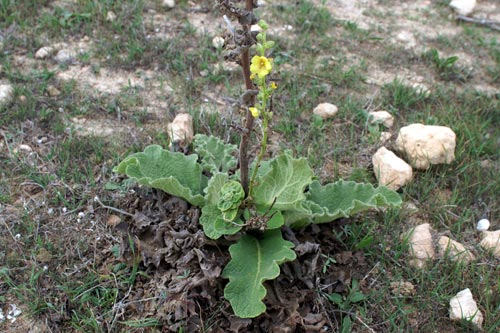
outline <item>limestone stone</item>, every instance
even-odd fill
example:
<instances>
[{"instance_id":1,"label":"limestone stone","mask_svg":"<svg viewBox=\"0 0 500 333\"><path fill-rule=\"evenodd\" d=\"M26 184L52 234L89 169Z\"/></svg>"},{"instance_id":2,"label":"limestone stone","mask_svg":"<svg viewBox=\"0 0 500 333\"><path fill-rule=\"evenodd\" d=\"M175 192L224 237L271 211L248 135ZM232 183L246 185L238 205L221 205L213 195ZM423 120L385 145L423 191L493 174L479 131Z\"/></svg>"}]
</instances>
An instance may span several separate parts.
<instances>
[{"instance_id":1,"label":"limestone stone","mask_svg":"<svg viewBox=\"0 0 500 333\"><path fill-rule=\"evenodd\" d=\"M314 108L313 113L317 115L318 115L324 119L332 118L336 115L338 111L338 107L330 103L320 103Z\"/></svg>"},{"instance_id":2,"label":"limestone stone","mask_svg":"<svg viewBox=\"0 0 500 333\"><path fill-rule=\"evenodd\" d=\"M223 47L225 42L223 38L219 36L215 36L212 40L212 45L217 49L221 49Z\"/></svg>"},{"instance_id":3,"label":"limestone stone","mask_svg":"<svg viewBox=\"0 0 500 333\"><path fill-rule=\"evenodd\" d=\"M483 231L482 234L482 240L480 244L483 248L487 250L492 252L492 253L495 257L500 258L500 230L496 230L498 231Z\"/></svg>"},{"instance_id":4,"label":"limestone stone","mask_svg":"<svg viewBox=\"0 0 500 333\"><path fill-rule=\"evenodd\" d=\"M62 49L58 51L54 58L55 61L59 63L69 63L74 61L76 56L75 52L73 52L67 49Z\"/></svg>"},{"instance_id":5,"label":"limestone stone","mask_svg":"<svg viewBox=\"0 0 500 333\"><path fill-rule=\"evenodd\" d=\"M106 21L110 22L114 22L116 19L116 14L112 11L108 11L106 17Z\"/></svg>"},{"instance_id":6,"label":"limestone stone","mask_svg":"<svg viewBox=\"0 0 500 333\"><path fill-rule=\"evenodd\" d=\"M175 4L175 0L163 0L162 2L162 6L167 9L172 9L174 8L176 3Z\"/></svg>"},{"instance_id":7,"label":"limestone stone","mask_svg":"<svg viewBox=\"0 0 500 333\"><path fill-rule=\"evenodd\" d=\"M0 81L0 106L8 104L12 101L14 93L14 89L12 85L10 84L2 84Z\"/></svg>"},{"instance_id":8,"label":"limestone stone","mask_svg":"<svg viewBox=\"0 0 500 333\"><path fill-rule=\"evenodd\" d=\"M55 97L60 95L61 93L57 88L51 85L47 87L47 92L50 97Z\"/></svg>"},{"instance_id":9,"label":"limestone stone","mask_svg":"<svg viewBox=\"0 0 500 333\"><path fill-rule=\"evenodd\" d=\"M469 263L475 259L474 255L467 249L466 249L464 245L445 236L441 236L438 242L438 254L441 258L446 256L455 261L461 261L465 263Z\"/></svg>"},{"instance_id":10,"label":"limestone stone","mask_svg":"<svg viewBox=\"0 0 500 333\"><path fill-rule=\"evenodd\" d=\"M452 0L449 5L456 13L460 15L467 16L471 14L473 12L476 5L476 0Z\"/></svg>"},{"instance_id":11,"label":"limestone stone","mask_svg":"<svg viewBox=\"0 0 500 333\"><path fill-rule=\"evenodd\" d=\"M167 126L168 134L170 138L171 145L175 145L178 147L187 147L193 140L194 131L193 126L193 120L192 116L186 113L179 113L174 119L172 123Z\"/></svg>"},{"instance_id":12,"label":"limestone stone","mask_svg":"<svg viewBox=\"0 0 500 333\"><path fill-rule=\"evenodd\" d=\"M427 222L416 227L411 231L409 239L408 238L410 249L410 254L412 258L409 263L413 266L419 268L423 268L425 265L427 260L435 258L435 253L433 245L432 234L431 235L432 228Z\"/></svg>"},{"instance_id":13,"label":"limestone stone","mask_svg":"<svg viewBox=\"0 0 500 333\"><path fill-rule=\"evenodd\" d=\"M407 157L408 162L415 168L424 170L429 168L431 164L451 163L455 158L456 134L448 127L443 126L425 125L416 123L401 128L395 143L396 148L400 151L404 152Z\"/></svg>"},{"instance_id":14,"label":"limestone stone","mask_svg":"<svg viewBox=\"0 0 500 333\"><path fill-rule=\"evenodd\" d=\"M380 133L379 142L383 144L390 140L392 136L393 135L389 132L382 132Z\"/></svg>"},{"instance_id":15,"label":"limestone stone","mask_svg":"<svg viewBox=\"0 0 500 333\"><path fill-rule=\"evenodd\" d=\"M412 296L416 294L415 286L410 282L406 281L397 281L395 282L391 282L390 285L390 289L392 294L396 296Z\"/></svg>"},{"instance_id":16,"label":"limestone stone","mask_svg":"<svg viewBox=\"0 0 500 333\"><path fill-rule=\"evenodd\" d=\"M467 288L455 294L457 295L450 299L450 319L457 321L465 320L469 321L473 324L479 329L481 329L484 318L482 313L478 308L476 303L473 298L473 296L469 288Z\"/></svg>"},{"instance_id":17,"label":"limestone stone","mask_svg":"<svg viewBox=\"0 0 500 333\"><path fill-rule=\"evenodd\" d=\"M387 111L372 111L374 112L369 112L368 117L369 115L369 122L372 124L381 124L385 127L387 128L391 128L393 126L394 122L394 117Z\"/></svg>"},{"instance_id":18,"label":"limestone stone","mask_svg":"<svg viewBox=\"0 0 500 333\"><path fill-rule=\"evenodd\" d=\"M36 51L35 56L36 59L44 59L51 55L56 50L52 47L48 46L43 46L45 47L42 47Z\"/></svg>"},{"instance_id":19,"label":"limestone stone","mask_svg":"<svg viewBox=\"0 0 500 333\"><path fill-rule=\"evenodd\" d=\"M391 189L396 190L400 188L412 180L413 174L412 167L385 147L381 147L373 156L372 159L375 175L380 185L384 185Z\"/></svg>"}]
</instances>

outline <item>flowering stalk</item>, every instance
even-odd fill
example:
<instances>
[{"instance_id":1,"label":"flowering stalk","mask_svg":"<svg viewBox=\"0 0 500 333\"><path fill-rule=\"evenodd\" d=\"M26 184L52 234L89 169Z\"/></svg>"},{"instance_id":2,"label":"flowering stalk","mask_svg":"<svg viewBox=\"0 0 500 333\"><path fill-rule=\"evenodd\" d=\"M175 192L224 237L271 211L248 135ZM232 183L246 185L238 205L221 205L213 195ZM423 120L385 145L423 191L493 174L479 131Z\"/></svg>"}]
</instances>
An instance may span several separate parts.
<instances>
[{"instance_id":1,"label":"flowering stalk","mask_svg":"<svg viewBox=\"0 0 500 333\"><path fill-rule=\"evenodd\" d=\"M256 48L258 55L255 55L252 59L250 67L251 76L250 77L257 85L259 92L257 96L257 102L255 106L248 108L254 118L259 118L262 114L262 137L260 151L255 164L249 186L249 197L252 198L252 191L259 166L267 150L267 146L269 127L269 122L272 117L272 112L268 110L268 102L274 89L276 89L276 84L272 81L268 86L266 79L272 69L272 59L266 57L265 54L266 50L274 46L274 41L267 41L266 31L268 26L262 19L259 23L259 25L263 31L257 35L257 43Z\"/></svg>"}]
</instances>

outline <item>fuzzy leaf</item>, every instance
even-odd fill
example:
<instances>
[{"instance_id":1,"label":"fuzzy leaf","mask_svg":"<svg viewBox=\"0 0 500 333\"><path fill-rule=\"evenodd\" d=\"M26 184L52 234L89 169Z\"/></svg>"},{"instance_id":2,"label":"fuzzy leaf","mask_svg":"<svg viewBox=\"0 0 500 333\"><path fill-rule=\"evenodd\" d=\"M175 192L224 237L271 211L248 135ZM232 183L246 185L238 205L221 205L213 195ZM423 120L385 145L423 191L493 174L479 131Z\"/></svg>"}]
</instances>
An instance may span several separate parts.
<instances>
[{"instance_id":1,"label":"fuzzy leaf","mask_svg":"<svg viewBox=\"0 0 500 333\"><path fill-rule=\"evenodd\" d=\"M225 183L220 190L220 196L218 201L217 206L222 212L233 210L237 210L245 197L245 193L242 186L238 181L230 180Z\"/></svg>"},{"instance_id":2,"label":"fuzzy leaf","mask_svg":"<svg viewBox=\"0 0 500 333\"><path fill-rule=\"evenodd\" d=\"M266 290L263 284L264 281L276 278L280 273L279 264L296 259L292 243L283 239L279 229L266 231L262 239L258 239L249 235L242 236L238 242L230 246L231 260L225 268L223 272L223 277L230 280L226 286L224 292L225 298L229 300L235 314L242 318L253 318L266 311L266 307L262 300L266 294Z\"/></svg>"},{"instance_id":3,"label":"fuzzy leaf","mask_svg":"<svg viewBox=\"0 0 500 333\"><path fill-rule=\"evenodd\" d=\"M298 159L294 159L288 152L275 158L270 165L269 171L256 179L256 184L252 193L255 205L266 207L272 207L278 210L286 210L293 209L305 199L304 189L312 182L313 172L309 166L307 160L303 158Z\"/></svg>"},{"instance_id":4,"label":"fuzzy leaf","mask_svg":"<svg viewBox=\"0 0 500 333\"><path fill-rule=\"evenodd\" d=\"M206 181L202 173L201 167L197 162L198 156L193 154L188 156L183 154L166 150L157 145L150 145L142 152L133 154L124 159L113 171L118 173L125 174L132 179L142 185L147 185L164 191L174 196L180 197L195 205L200 206L204 204L204 200L201 194Z\"/></svg>"},{"instance_id":5,"label":"fuzzy leaf","mask_svg":"<svg viewBox=\"0 0 500 333\"><path fill-rule=\"evenodd\" d=\"M206 188L204 190L205 194L206 192L205 199L207 204L217 205L220 198L221 190L224 184L228 182L229 178L227 174L217 173L211 177Z\"/></svg>"},{"instance_id":6,"label":"fuzzy leaf","mask_svg":"<svg viewBox=\"0 0 500 333\"><path fill-rule=\"evenodd\" d=\"M194 138L194 151L201 156L201 163L203 170L214 174L218 172L226 173L230 170L235 168L237 164L237 161L233 154L237 151L237 145L225 144L223 141L216 137L203 135L204 134L197 134Z\"/></svg>"},{"instance_id":7,"label":"fuzzy leaf","mask_svg":"<svg viewBox=\"0 0 500 333\"><path fill-rule=\"evenodd\" d=\"M267 222L266 230L281 228L280 227L285 224L285 220L281 211L274 209L274 208L269 211L267 208L265 209L257 207L257 214L260 216L266 216L270 219Z\"/></svg>"},{"instance_id":8,"label":"fuzzy leaf","mask_svg":"<svg viewBox=\"0 0 500 333\"><path fill-rule=\"evenodd\" d=\"M357 183L352 181L344 181L342 180L322 186L316 181L310 185L307 199L314 223L321 223L330 222L341 217L348 217L360 212L379 207L397 207L401 205L401 197L394 191L382 186L375 188L370 184Z\"/></svg>"},{"instance_id":9,"label":"fuzzy leaf","mask_svg":"<svg viewBox=\"0 0 500 333\"><path fill-rule=\"evenodd\" d=\"M236 233L241 230L242 227L236 224L244 224L240 219L236 219L233 223L227 222L223 219L222 212L214 205L206 205L203 206L201 215L199 221L203 228L203 230L206 236L212 239L217 239L224 235L231 235Z\"/></svg>"}]
</instances>

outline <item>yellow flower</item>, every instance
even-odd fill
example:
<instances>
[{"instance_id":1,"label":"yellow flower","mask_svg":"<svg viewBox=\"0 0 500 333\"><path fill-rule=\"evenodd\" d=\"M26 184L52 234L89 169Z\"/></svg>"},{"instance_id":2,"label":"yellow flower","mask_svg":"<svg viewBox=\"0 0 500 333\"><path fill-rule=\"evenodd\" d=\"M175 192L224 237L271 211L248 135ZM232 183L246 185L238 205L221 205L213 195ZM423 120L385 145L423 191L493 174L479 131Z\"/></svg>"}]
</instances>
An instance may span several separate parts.
<instances>
[{"instance_id":1,"label":"yellow flower","mask_svg":"<svg viewBox=\"0 0 500 333\"><path fill-rule=\"evenodd\" d=\"M261 56L256 55L252 58L250 68L251 73L256 74L261 78L262 78L269 74L272 68L272 65L268 58Z\"/></svg>"},{"instance_id":2,"label":"yellow flower","mask_svg":"<svg viewBox=\"0 0 500 333\"><path fill-rule=\"evenodd\" d=\"M249 109L251 113L254 118L258 118L260 114L260 111L255 107L250 107Z\"/></svg>"},{"instance_id":3,"label":"yellow flower","mask_svg":"<svg viewBox=\"0 0 500 333\"><path fill-rule=\"evenodd\" d=\"M274 90L275 89L277 89L277 84L275 82L271 82L270 84L270 88Z\"/></svg>"}]
</instances>

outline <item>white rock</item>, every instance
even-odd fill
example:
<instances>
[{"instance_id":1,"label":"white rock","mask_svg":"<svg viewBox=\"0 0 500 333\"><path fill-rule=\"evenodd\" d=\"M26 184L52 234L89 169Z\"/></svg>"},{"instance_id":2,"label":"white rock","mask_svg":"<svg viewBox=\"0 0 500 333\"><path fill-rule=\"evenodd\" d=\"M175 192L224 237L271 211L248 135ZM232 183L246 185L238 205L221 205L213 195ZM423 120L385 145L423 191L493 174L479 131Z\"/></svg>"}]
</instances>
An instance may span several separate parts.
<instances>
[{"instance_id":1,"label":"white rock","mask_svg":"<svg viewBox=\"0 0 500 333\"><path fill-rule=\"evenodd\" d=\"M480 231L487 231L489 229L490 225L490 221L487 219L482 219L478 221L477 226L477 230Z\"/></svg>"},{"instance_id":2,"label":"white rock","mask_svg":"<svg viewBox=\"0 0 500 333\"><path fill-rule=\"evenodd\" d=\"M382 132L380 133L379 142L383 144L390 140L392 136L393 135L389 132Z\"/></svg>"},{"instance_id":3,"label":"white rock","mask_svg":"<svg viewBox=\"0 0 500 333\"><path fill-rule=\"evenodd\" d=\"M14 93L14 89L12 85L10 84L1 84L0 82L0 106L8 104L12 101Z\"/></svg>"},{"instance_id":4,"label":"white rock","mask_svg":"<svg viewBox=\"0 0 500 333\"><path fill-rule=\"evenodd\" d=\"M500 258L500 230L496 230L498 231L486 231L482 232L482 240L480 244L483 248L487 250L492 252L492 253L495 257Z\"/></svg>"},{"instance_id":5,"label":"white rock","mask_svg":"<svg viewBox=\"0 0 500 333\"><path fill-rule=\"evenodd\" d=\"M221 49L223 47L225 42L223 38L219 36L215 36L212 40L212 45L217 49Z\"/></svg>"},{"instance_id":6,"label":"white rock","mask_svg":"<svg viewBox=\"0 0 500 333\"><path fill-rule=\"evenodd\" d=\"M461 261L465 263L469 263L475 259L474 255L470 251L466 249L464 245L445 236L441 236L438 242L438 254L441 258L447 256L453 261Z\"/></svg>"},{"instance_id":7,"label":"white rock","mask_svg":"<svg viewBox=\"0 0 500 333\"><path fill-rule=\"evenodd\" d=\"M391 189L397 190L412 180L413 174L411 166L397 156L392 152L384 147L380 147L373 156L372 159L374 171L379 184L386 186Z\"/></svg>"},{"instance_id":8,"label":"white rock","mask_svg":"<svg viewBox=\"0 0 500 333\"><path fill-rule=\"evenodd\" d=\"M471 322L479 329L481 329L484 318L482 313L478 308L476 303L473 298L472 294L469 288L467 288L455 294L457 295L450 299L450 319L455 321L466 320Z\"/></svg>"},{"instance_id":9,"label":"white rock","mask_svg":"<svg viewBox=\"0 0 500 333\"><path fill-rule=\"evenodd\" d=\"M430 96L431 92L431 90L423 83L416 82L418 83L412 83L412 88L419 94L425 97L426 97Z\"/></svg>"},{"instance_id":10,"label":"white rock","mask_svg":"<svg viewBox=\"0 0 500 333\"><path fill-rule=\"evenodd\" d=\"M373 111L368 114L370 124L381 124L387 128L391 128L393 126L394 122L394 118L389 112L385 111Z\"/></svg>"},{"instance_id":11,"label":"white rock","mask_svg":"<svg viewBox=\"0 0 500 333\"><path fill-rule=\"evenodd\" d=\"M432 227L427 223L419 225L412 230L409 239L410 254L413 258L408 262L413 266L419 268L423 268L425 265L427 260L435 258L435 253L433 245L432 234L431 235Z\"/></svg>"},{"instance_id":12,"label":"white rock","mask_svg":"<svg viewBox=\"0 0 500 333\"><path fill-rule=\"evenodd\" d=\"M60 95L61 93L57 88L51 85L50 84L47 88L47 92L50 97L55 97Z\"/></svg>"},{"instance_id":13,"label":"white rock","mask_svg":"<svg viewBox=\"0 0 500 333\"><path fill-rule=\"evenodd\" d=\"M449 6L453 8L456 13L460 15L466 16L470 15L473 11L476 5L476 0L454 0L450 2Z\"/></svg>"},{"instance_id":14,"label":"white rock","mask_svg":"<svg viewBox=\"0 0 500 333\"><path fill-rule=\"evenodd\" d=\"M335 116L338 111L338 107L334 105L329 103L320 103L314 108L313 113L317 115L318 115L324 119L330 118Z\"/></svg>"},{"instance_id":15,"label":"white rock","mask_svg":"<svg viewBox=\"0 0 500 333\"><path fill-rule=\"evenodd\" d=\"M18 319L16 318L22 314L22 311L14 304L10 304L10 309L7 314L6 318L12 322L10 323L13 323Z\"/></svg>"},{"instance_id":16,"label":"white rock","mask_svg":"<svg viewBox=\"0 0 500 333\"><path fill-rule=\"evenodd\" d=\"M53 47L45 46L43 47L42 47L36 51L35 56L36 59L44 59L51 55L55 50Z\"/></svg>"},{"instance_id":17,"label":"white rock","mask_svg":"<svg viewBox=\"0 0 500 333\"><path fill-rule=\"evenodd\" d=\"M419 210L417 206L412 202L406 202L402 204L402 208L406 214L410 214L409 215L417 213Z\"/></svg>"},{"instance_id":18,"label":"white rock","mask_svg":"<svg viewBox=\"0 0 500 333\"><path fill-rule=\"evenodd\" d=\"M116 18L116 14L112 11L108 11L106 17L106 21L110 22L114 22Z\"/></svg>"},{"instance_id":19,"label":"white rock","mask_svg":"<svg viewBox=\"0 0 500 333\"><path fill-rule=\"evenodd\" d=\"M401 128L395 143L397 149L405 153L410 164L417 169L428 169L431 164L451 163L455 158L456 135L450 128L442 126L425 125L416 123Z\"/></svg>"},{"instance_id":20,"label":"white rock","mask_svg":"<svg viewBox=\"0 0 500 333\"><path fill-rule=\"evenodd\" d=\"M169 9L173 9L175 6L175 0L163 0L162 2L162 6L165 8Z\"/></svg>"},{"instance_id":21,"label":"white rock","mask_svg":"<svg viewBox=\"0 0 500 333\"><path fill-rule=\"evenodd\" d=\"M14 148L13 153L16 153L14 154L21 152L21 151L28 152L28 153L33 151L33 148L32 150L31 146L25 144L21 144Z\"/></svg>"},{"instance_id":22,"label":"white rock","mask_svg":"<svg viewBox=\"0 0 500 333\"><path fill-rule=\"evenodd\" d=\"M193 128L193 120L192 116L186 113L179 113L174 119L172 123L167 126L168 133L171 143L177 145L181 147L185 147L189 145L193 140L194 129Z\"/></svg>"},{"instance_id":23,"label":"white rock","mask_svg":"<svg viewBox=\"0 0 500 333\"><path fill-rule=\"evenodd\" d=\"M261 32L262 30L262 28L257 24L253 24L255 25L251 25L250 30L252 32Z\"/></svg>"},{"instance_id":24,"label":"white rock","mask_svg":"<svg viewBox=\"0 0 500 333\"><path fill-rule=\"evenodd\" d=\"M55 61L59 63L67 63L71 62L75 60L75 53L69 50L65 49L60 49L54 58Z\"/></svg>"}]
</instances>

